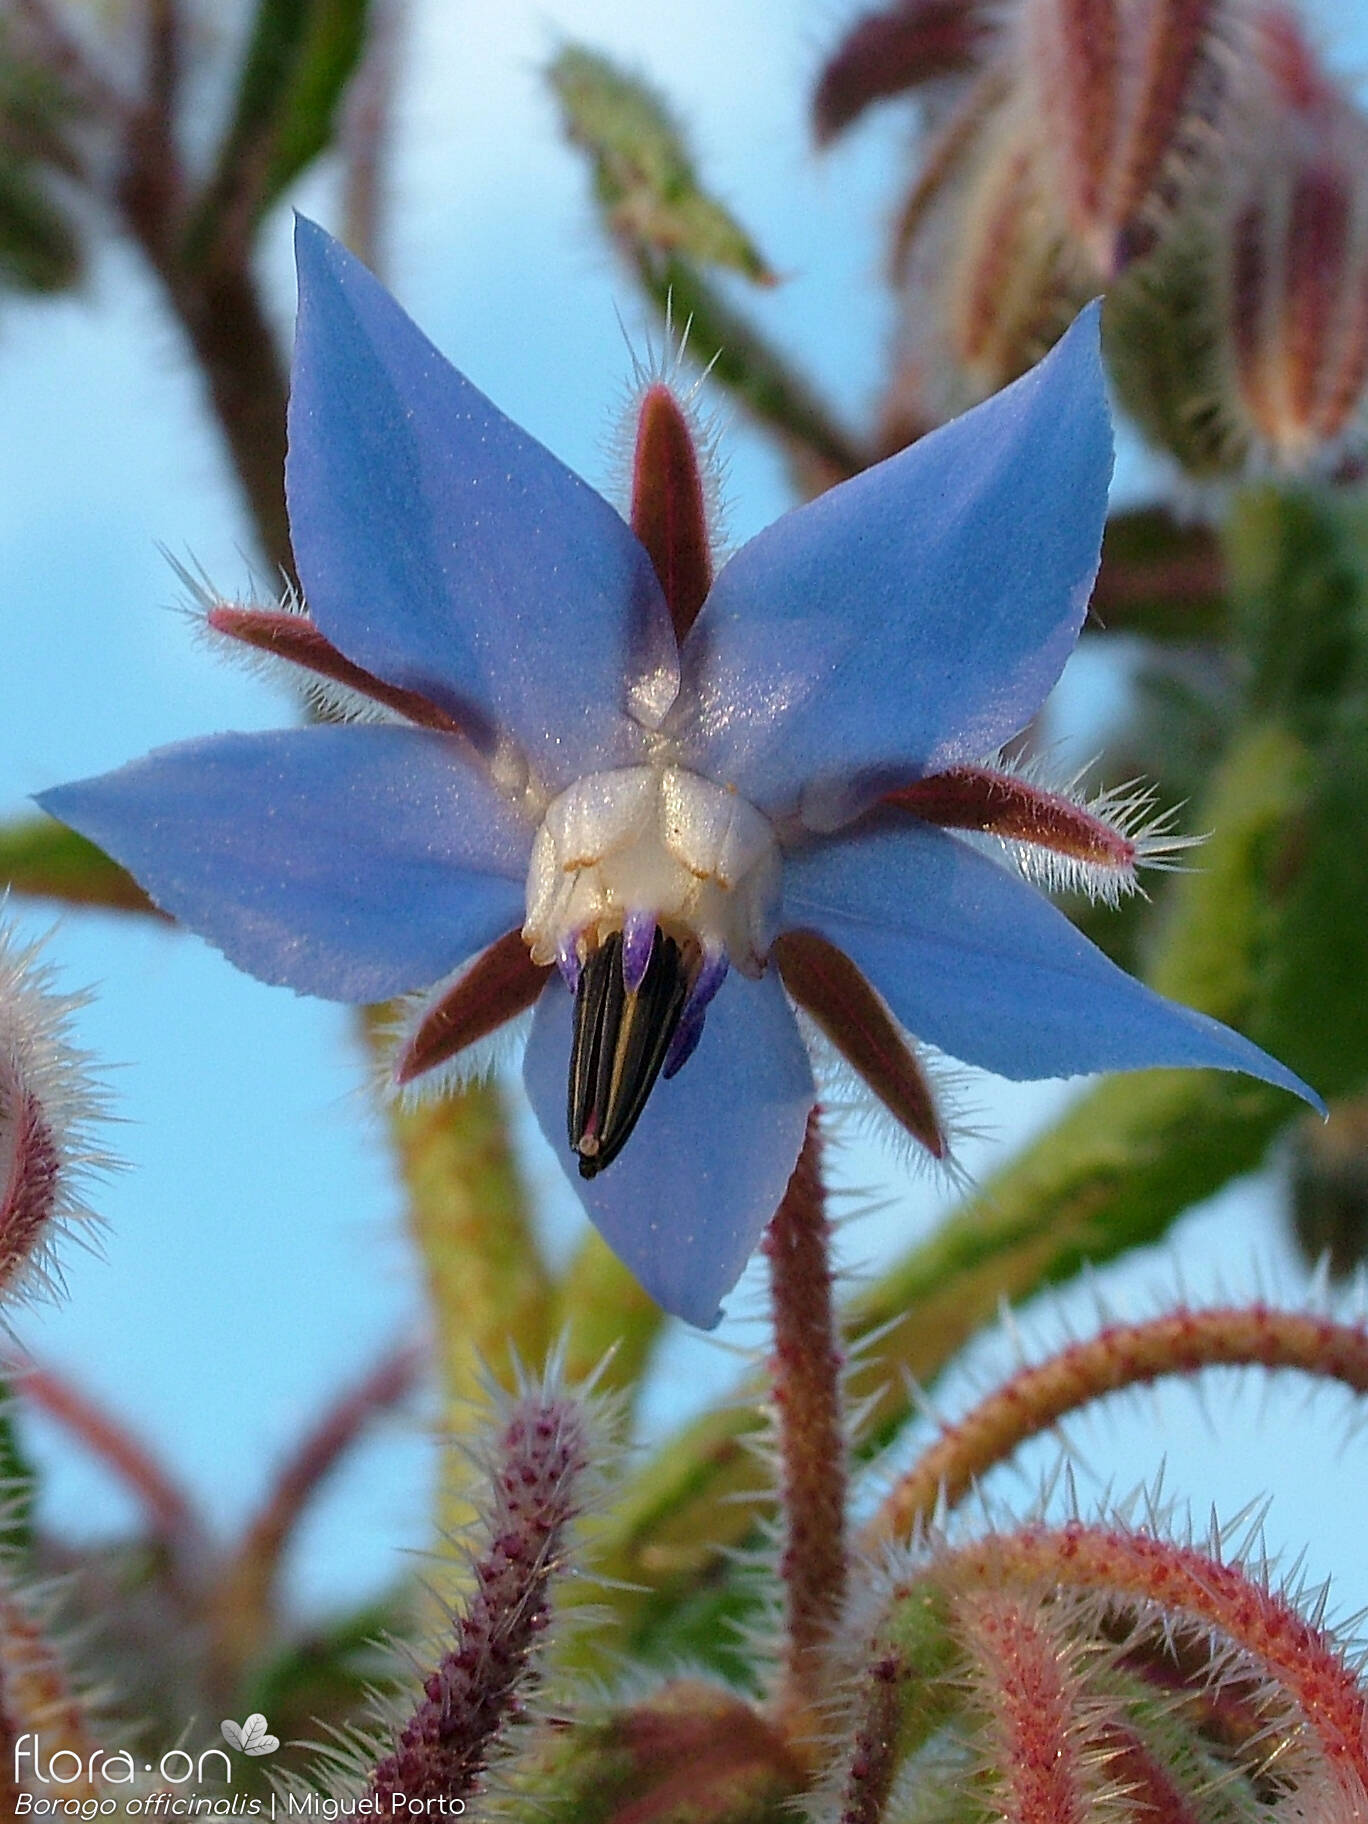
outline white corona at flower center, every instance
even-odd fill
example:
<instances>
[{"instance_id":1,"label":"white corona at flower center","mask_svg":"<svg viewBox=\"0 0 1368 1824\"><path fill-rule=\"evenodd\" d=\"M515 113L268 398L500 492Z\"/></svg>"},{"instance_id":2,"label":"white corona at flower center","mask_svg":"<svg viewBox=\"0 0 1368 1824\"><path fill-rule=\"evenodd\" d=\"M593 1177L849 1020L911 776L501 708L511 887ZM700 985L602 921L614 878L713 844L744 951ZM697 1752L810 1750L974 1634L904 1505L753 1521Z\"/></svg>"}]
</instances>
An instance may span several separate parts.
<instances>
[{"instance_id":1,"label":"white corona at flower center","mask_svg":"<svg viewBox=\"0 0 1368 1824\"><path fill-rule=\"evenodd\" d=\"M692 938L704 952L723 952L742 973L757 977L763 969L778 912L781 855L766 817L734 793L679 767L639 766L583 776L550 803L534 842L527 884L527 915L523 933L535 962L547 965L585 937L590 948L621 927L629 913L653 915L655 922L682 943Z\"/></svg>"}]
</instances>

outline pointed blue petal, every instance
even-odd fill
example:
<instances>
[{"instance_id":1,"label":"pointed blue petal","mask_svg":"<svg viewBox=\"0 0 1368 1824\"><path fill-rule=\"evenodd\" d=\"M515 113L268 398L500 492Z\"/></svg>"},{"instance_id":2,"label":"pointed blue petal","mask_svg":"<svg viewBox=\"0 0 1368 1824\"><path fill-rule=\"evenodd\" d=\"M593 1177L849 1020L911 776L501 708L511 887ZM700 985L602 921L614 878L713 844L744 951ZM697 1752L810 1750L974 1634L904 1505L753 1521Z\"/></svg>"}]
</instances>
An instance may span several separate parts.
<instances>
[{"instance_id":1,"label":"pointed blue petal","mask_svg":"<svg viewBox=\"0 0 1368 1824\"><path fill-rule=\"evenodd\" d=\"M57 788L40 796L42 807L98 844L135 875L159 906L211 941L238 966L261 979L329 999L362 1003L429 986L485 945L522 922L531 834L451 737L398 727L332 726L263 734L221 736L162 749L119 771Z\"/></svg>"},{"instance_id":2,"label":"pointed blue petal","mask_svg":"<svg viewBox=\"0 0 1368 1824\"><path fill-rule=\"evenodd\" d=\"M609 1245L661 1307L706 1330L720 1318L719 1301L735 1284L784 1192L798 1155L815 1093L807 1054L775 970L756 982L733 973L711 1005L698 1050L675 1078L657 1084L633 1135L615 1162L591 1181L580 1180L566 1137L566 1093L573 1001L565 987L554 977L538 1002L524 1065L525 1082L540 1125L595 1224Z\"/></svg>"},{"instance_id":3,"label":"pointed blue petal","mask_svg":"<svg viewBox=\"0 0 1368 1824\"><path fill-rule=\"evenodd\" d=\"M611 506L499 411L443 359L373 276L320 228L300 219L296 237L300 298L289 417L288 498L294 550L312 616L348 657L389 682L422 692L453 713L512 734L546 784L558 788L580 773L637 758L641 733L628 716L629 700L646 720L662 715L677 687L677 654L668 612L646 551Z\"/></svg>"},{"instance_id":4,"label":"pointed blue petal","mask_svg":"<svg viewBox=\"0 0 1368 1824\"><path fill-rule=\"evenodd\" d=\"M1016 1081L1149 1066L1204 1066L1245 1072L1323 1106L1306 1084L1255 1045L1216 1020L1164 999L1117 967L1036 890L964 842L923 825L883 825L812 844L785 859L784 926L816 929L858 964L908 1031L950 1055Z\"/></svg>"},{"instance_id":5,"label":"pointed blue petal","mask_svg":"<svg viewBox=\"0 0 1368 1824\"><path fill-rule=\"evenodd\" d=\"M699 772L724 781L776 816L802 809L810 828L836 828L885 786L995 751L1030 719L1054 683L1077 638L1098 562L1112 456L1095 306L1089 308L1039 366L996 396L902 452L781 519L744 547L722 571L683 650L684 687L671 718Z\"/></svg>"}]
</instances>

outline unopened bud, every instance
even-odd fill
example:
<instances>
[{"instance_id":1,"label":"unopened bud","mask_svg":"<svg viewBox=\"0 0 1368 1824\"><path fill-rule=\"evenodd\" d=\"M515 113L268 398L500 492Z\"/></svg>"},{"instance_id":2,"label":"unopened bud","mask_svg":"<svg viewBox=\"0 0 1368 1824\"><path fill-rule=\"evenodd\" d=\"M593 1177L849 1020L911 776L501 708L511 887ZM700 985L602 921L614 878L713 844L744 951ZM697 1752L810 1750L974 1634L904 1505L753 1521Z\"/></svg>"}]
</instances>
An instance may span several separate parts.
<instances>
[{"instance_id":1,"label":"unopened bud","mask_svg":"<svg viewBox=\"0 0 1368 1824\"><path fill-rule=\"evenodd\" d=\"M943 311L948 351L963 379L963 397L946 402L952 409L990 395L1031 367L1060 335L1084 300L1068 273L1061 224L1041 185L1035 123L1015 98L989 124L949 222L950 238L944 246Z\"/></svg>"},{"instance_id":2,"label":"unopened bud","mask_svg":"<svg viewBox=\"0 0 1368 1824\"><path fill-rule=\"evenodd\" d=\"M110 1163L93 1145L91 1123L104 1112L102 1099L91 1083L85 1057L69 1043L69 1017L82 998L57 993L48 968L37 960L37 945L22 946L9 931L0 926L0 1300L7 1301L51 1277L55 1236L65 1225L93 1220L83 1201L85 1177Z\"/></svg>"},{"instance_id":3,"label":"unopened bud","mask_svg":"<svg viewBox=\"0 0 1368 1824\"><path fill-rule=\"evenodd\" d=\"M1225 84L1219 45L1228 32L1227 0L1025 0L1020 21L1026 87L1053 193L1060 198L1072 234L1086 252L1100 280L1109 281L1153 245L1157 233L1200 166L1210 124L1220 111Z\"/></svg>"},{"instance_id":4,"label":"unopened bud","mask_svg":"<svg viewBox=\"0 0 1368 1824\"><path fill-rule=\"evenodd\" d=\"M1322 69L1292 15L1278 6L1263 13L1254 33L1264 79L1229 167L1218 233L1219 302L1233 416L1252 447L1275 467L1291 471L1335 468L1351 451L1368 381L1368 119Z\"/></svg>"},{"instance_id":5,"label":"unopened bud","mask_svg":"<svg viewBox=\"0 0 1368 1824\"><path fill-rule=\"evenodd\" d=\"M984 51L996 28L987 0L898 0L889 9L860 16L823 66L813 100L813 124L819 144L834 138L875 102L904 93L926 83L970 70Z\"/></svg>"}]
</instances>

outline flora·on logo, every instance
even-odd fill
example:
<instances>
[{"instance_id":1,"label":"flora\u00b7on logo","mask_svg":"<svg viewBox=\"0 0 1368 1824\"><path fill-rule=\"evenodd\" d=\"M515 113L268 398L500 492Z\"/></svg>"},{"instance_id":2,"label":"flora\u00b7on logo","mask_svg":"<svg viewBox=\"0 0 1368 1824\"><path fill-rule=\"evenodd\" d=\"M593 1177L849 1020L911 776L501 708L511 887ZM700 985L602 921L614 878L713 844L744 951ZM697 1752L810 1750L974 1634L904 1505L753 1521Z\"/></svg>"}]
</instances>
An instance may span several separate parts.
<instances>
[{"instance_id":1,"label":"flora\u00b7on logo","mask_svg":"<svg viewBox=\"0 0 1368 1824\"><path fill-rule=\"evenodd\" d=\"M221 1734L231 1747L249 1756L264 1756L275 1752L280 1746L279 1739L270 1733L264 1713L251 1713L241 1725L230 1719L223 1720L220 1726Z\"/></svg>"}]
</instances>

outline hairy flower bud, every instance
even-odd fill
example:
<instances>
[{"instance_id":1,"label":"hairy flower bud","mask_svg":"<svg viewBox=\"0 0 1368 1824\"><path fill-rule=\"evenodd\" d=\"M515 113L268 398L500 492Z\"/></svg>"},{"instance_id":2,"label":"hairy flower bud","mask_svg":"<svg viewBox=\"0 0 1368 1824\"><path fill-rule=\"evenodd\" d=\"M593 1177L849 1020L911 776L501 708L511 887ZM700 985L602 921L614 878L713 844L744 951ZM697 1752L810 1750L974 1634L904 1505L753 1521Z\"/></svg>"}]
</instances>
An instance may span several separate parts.
<instances>
[{"instance_id":1,"label":"hairy flower bud","mask_svg":"<svg viewBox=\"0 0 1368 1824\"><path fill-rule=\"evenodd\" d=\"M1036 123L1018 86L1003 91L986 77L977 96L967 96L960 114L948 122L939 145L931 147L923 177L903 213L895 259L903 300L897 372L886 418L928 426L997 391L1027 370L1058 338L1088 294L1066 246L1064 224L1043 178Z\"/></svg>"},{"instance_id":2,"label":"hairy flower bud","mask_svg":"<svg viewBox=\"0 0 1368 1824\"><path fill-rule=\"evenodd\" d=\"M996 23L987 0L898 0L886 10L865 14L855 21L822 68L812 103L814 130L819 143L826 143L850 125L873 103L971 68L994 33Z\"/></svg>"},{"instance_id":3,"label":"hairy flower bud","mask_svg":"<svg viewBox=\"0 0 1368 1824\"><path fill-rule=\"evenodd\" d=\"M0 1300L8 1301L52 1276L54 1236L63 1225L93 1220L84 1203L84 1177L109 1165L108 1157L94 1148L90 1123L104 1112L102 1098L91 1083L84 1056L68 1041L70 1016L83 997L57 993L48 968L37 961L38 945L22 945L11 932L0 926Z\"/></svg>"},{"instance_id":4,"label":"hairy flower bud","mask_svg":"<svg viewBox=\"0 0 1368 1824\"><path fill-rule=\"evenodd\" d=\"M1352 478L1363 465L1363 404L1368 385L1368 118L1322 67L1296 17L1282 5L1268 5L1245 25L1237 84L1225 119L1220 160L1168 229L1154 256L1110 295L1106 328L1109 367L1120 399L1148 434L1174 455L1187 474L1200 479L1268 469Z\"/></svg>"},{"instance_id":5,"label":"hairy flower bud","mask_svg":"<svg viewBox=\"0 0 1368 1824\"><path fill-rule=\"evenodd\" d=\"M1320 66L1292 13L1277 5L1260 16L1255 35L1263 83L1250 111L1238 157L1232 160L1218 232L1219 301L1233 415L1249 442L1277 467L1294 471L1337 466L1357 428L1368 379L1368 119Z\"/></svg>"},{"instance_id":6,"label":"hairy flower bud","mask_svg":"<svg viewBox=\"0 0 1368 1824\"><path fill-rule=\"evenodd\" d=\"M1020 22L1025 81L1051 192L1061 199L1072 233L1087 252L1099 278L1109 280L1152 246L1156 233L1197 168L1204 129L1220 111L1224 83L1217 48L1228 28L1226 0L1024 0Z\"/></svg>"}]
</instances>

